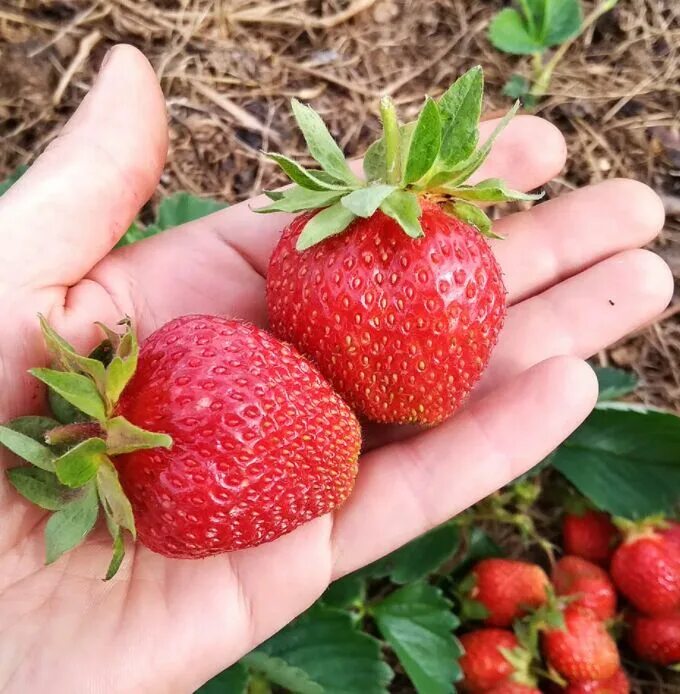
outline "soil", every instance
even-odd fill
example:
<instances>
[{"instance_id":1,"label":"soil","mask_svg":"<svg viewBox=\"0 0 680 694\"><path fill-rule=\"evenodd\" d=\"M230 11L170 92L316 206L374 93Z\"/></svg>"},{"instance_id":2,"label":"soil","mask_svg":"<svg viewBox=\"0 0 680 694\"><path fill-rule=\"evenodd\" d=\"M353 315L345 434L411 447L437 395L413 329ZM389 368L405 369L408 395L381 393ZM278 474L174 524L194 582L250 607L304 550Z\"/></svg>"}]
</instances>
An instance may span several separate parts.
<instances>
[{"instance_id":1,"label":"soil","mask_svg":"<svg viewBox=\"0 0 680 694\"><path fill-rule=\"evenodd\" d=\"M167 97L171 142L169 160L154 200L176 189L236 202L284 181L260 150L270 148L304 159L303 144L292 123L287 101L293 96L311 103L323 116L349 156L361 155L378 130L377 103L381 94L390 93L404 114L417 111L424 93L439 96L460 72L479 62L485 68L488 113L507 109L511 102L501 91L511 73L530 75L529 59L496 52L487 39L488 22L505 3L500 0L282 0L269 2L231 0L0 0L0 179L35 157L56 134L85 94L107 49L118 41L137 45L154 64ZM668 261L676 278L680 278L680 8L677 0L622 0L575 43L557 68L547 96L534 111L561 127L569 143L569 160L562 174L546 187L548 196L611 177L624 176L644 181L662 196L668 213L666 227L652 247ZM597 355L596 361L636 370L643 382L638 395L646 403L680 411L680 295L659 320ZM656 670L637 671L639 692L680 692L680 685ZM586 12L595 4L585 1Z\"/></svg>"}]
</instances>

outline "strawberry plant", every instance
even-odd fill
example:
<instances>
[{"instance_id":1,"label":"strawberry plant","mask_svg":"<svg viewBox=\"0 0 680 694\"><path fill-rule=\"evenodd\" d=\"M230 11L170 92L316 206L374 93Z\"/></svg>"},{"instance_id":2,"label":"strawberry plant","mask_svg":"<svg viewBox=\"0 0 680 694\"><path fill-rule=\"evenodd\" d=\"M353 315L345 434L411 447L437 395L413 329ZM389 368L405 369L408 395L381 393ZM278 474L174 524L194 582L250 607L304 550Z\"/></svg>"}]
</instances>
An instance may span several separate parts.
<instances>
[{"instance_id":1,"label":"strawberry plant","mask_svg":"<svg viewBox=\"0 0 680 694\"><path fill-rule=\"evenodd\" d=\"M517 7L505 8L494 17L489 28L489 38L494 46L504 52L517 55L530 55L532 59L532 73L530 78L520 75L513 75L505 86L504 93L513 98L520 98L528 106L533 106L547 91L555 69L573 42L603 15L615 6L618 0L601 0L590 14L583 18L580 0L517 0ZM551 57L546 60L548 50L557 47Z\"/></svg>"}]
</instances>

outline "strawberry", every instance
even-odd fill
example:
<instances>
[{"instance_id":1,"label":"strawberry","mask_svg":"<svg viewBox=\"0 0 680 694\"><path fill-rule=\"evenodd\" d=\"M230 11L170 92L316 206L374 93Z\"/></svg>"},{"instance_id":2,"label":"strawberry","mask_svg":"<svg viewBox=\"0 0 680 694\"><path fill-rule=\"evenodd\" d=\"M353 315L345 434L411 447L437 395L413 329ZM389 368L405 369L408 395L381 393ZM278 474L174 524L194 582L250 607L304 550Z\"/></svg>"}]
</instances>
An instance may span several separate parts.
<instances>
[{"instance_id":1,"label":"strawberry","mask_svg":"<svg viewBox=\"0 0 680 694\"><path fill-rule=\"evenodd\" d=\"M506 681L485 691L485 694L541 694L541 691L534 686L510 681Z\"/></svg>"},{"instance_id":2,"label":"strawberry","mask_svg":"<svg viewBox=\"0 0 680 694\"><path fill-rule=\"evenodd\" d=\"M623 669L619 668L612 677L605 680L592 680L581 682L572 683L562 690L565 694L629 694L630 690L630 684L627 675Z\"/></svg>"},{"instance_id":3,"label":"strawberry","mask_svg":"<svg viewBox=\"0 0 680 694\"><path fill-rule=\"evenodd\" d=\"M79 529L83 538L92 529L98 515L97 496L114 541L114 556L107 576L113 575L122 561L124 528L154 552L170 557L195 558L252 547L275 539L307 521L334 510L348 497L354 482L360 445L360 426L350 410L310 363L294 350L251 324L214 316L183 316L164 325L146 340L139 351L130 326L122 338L108 330L108 347L94 354L110 354L105 363L80 356L43 321L43 332L61 370L37 369L32 373L90 416L89 421L50 427L42 438L55 449L45 448L40 468L10 469L10 481L31 500L40 503L25 476L30 472L51 489L44 507L58 511L72 504L87 504L88 523ZM21 454L14 430L0 427L0 441ZM48 562L58 558L53 546L48 524Z\"/></svg>"},{"instance_id":4,"label":"strawberry","mask_svg":"<svg viewBox=\"0 0 680 694\"><path fill-rule=\"evenodd\" d=\"M492 558L478 562L467 579L462 584L463 591L467 592L466 598L481 605L485 623L491 626L508 627L517 619L546 603L549 580L542 568L537 565L521 561ZM467 606L467 610L475 610L474 606Z\"/></svg>"},{"instance_id":5,"label":"strawberry","mask_svg":"<svg viewBox=\"0 0 680 694\"><path fill-rule=\"evenodd\" d=\"M528 678L528 669L531 658L528 652L520 646L517 637L510 631L493 628L484 628L464 634L460 639L464 649L464 654L459 661L464 677L461 687L466 692L485 692L491 688L510 681L511 677Z\"/></svg>"},{"instance_id":6,"label":"strawberry","mask_svg":"<svg viewBox=\"0 0 680 694\"><path fill-rule=\"evenodd\" d=\"M592 510L585 510L581 513L567 513L564 518L562 530L564 550L566 554L578 556L595 563L607 565L611 557L618 538L618 532L609 515L603 512Z\"/></svg>"},{"instance_id":7,"label":"strawberry","mask_svg":"<svg viewBox=\"0 0 680 694\"><path fill-rule=\"evenodd\" d=\"M630 644L634 652L643 660L661 665L667 666L680 663L680 610L664 615L652 616L634 615L630 620L630 630L628 636Z\"/></svg>"},{"instance_id":8,"label":"strawberry","mask_svg":"<svg viewBox=\"0 0 680 694\"><path fill-rule=\"evenodd\" d=\"M651 615L667 613L680 607L680 547L659 532L643 523L638 529L630 530L628 536L615 552L610 567L611 576L618 590L641 612Z\"/></svg>"},{"instance_id":9,"label":"strawberry","mask_svg":"<svg viewBox=\"0 0 680 694\"><path fill-rule=\"evenodd\" d=\"M680 523L676 521L666 521L666 527L660 531L663 537L669 542L676 545L680 548Z\"/></svg>"},{"instance_id":10,"label":"strawberry","mask_svg":"<svg viewBox=\"0 0 680 694\"><path fill-rule=\"evenodd\" d=\"M542 636L543 651L548 664L563 677L571 682L579 682L591 680L603 680L613 676L620 665L619 653L615 642L599 619L589 610L581 608L577 605L568 605L563 612L564 626L547 626Z\"/></svg>"},{"instance_id":11,"label":"strawberry","mask_svg":"<svg viewBox=\"0 0 680 694\"><path fill-rule=\"evenodd\" d=\"M311 151L324 171L308 171L281 155L271 155L297 185L285 191L269 193L274 202L260 211L304 212L286 227L271 257L267 277L267 302L272 331L310 356L351 406L365 417L380 422L436 424L450 415L461 405L486 368L505 318L505 293L499 265L484 237L491 235L491 222L473 202L537 199L508 189L494 178L472 186L462 183L480 166L496 134L476 150L483 85L481 68L473 68L456 82L438 102L427 99L416 123L399 126L393 104L387 99L381 103L384 136L367 151L364 162L365 182L353 174L317 113L295 101L292 108Z\"/></svg>"},{"instance_id":12,"label":"strawberry","mask_svg":"<svg viewBox=\"0 0 680 694\"><path fill-rule=\"evenodd\" d=\"M577 596L573 603L591 610L602 621L610 619L615 616L617 598L614 586L608 574L599 566L579 557L573 556L565 556L557 562L552 571L552 580L557 596Z\"/></svg>"}]
</instances>

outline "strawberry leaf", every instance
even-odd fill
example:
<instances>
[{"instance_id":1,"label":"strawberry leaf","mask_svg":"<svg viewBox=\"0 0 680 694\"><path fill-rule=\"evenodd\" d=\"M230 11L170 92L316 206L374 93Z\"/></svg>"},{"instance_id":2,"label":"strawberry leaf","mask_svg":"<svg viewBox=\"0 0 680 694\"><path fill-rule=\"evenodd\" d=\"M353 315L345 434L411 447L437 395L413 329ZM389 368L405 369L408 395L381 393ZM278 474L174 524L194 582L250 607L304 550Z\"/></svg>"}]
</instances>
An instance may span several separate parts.
<instances>
[{"instance_id":1,"label":"strawberry leaf","mask_svg":"<svg viewBox=\"0 0 680 694\"><path fill-rule=\"evenodd\" d=\"M343 206L341 202L338 202L333 205L317 213L306 225L304 229L298 238L295 248L299 251L305 250L315 245L321 241L342 232L356 219L356 215Z\"/></svg>"},{"instance_id":2,"label":"strawberry leaf","mask_svg":"<svg viewBox=\"0 0 680 694\"><path fill-rule=\"evenodd\" d=\"M450 604L443 596L440 590L421 581L401 588L376 605L373 613L380 632L395 652L417 691L435 694L453 693L453 683L463 676L457 661L462 654L462 648L452 632L461 623L451 610Z\"/></svg>"},{"instance_id":3,"label":"strawberry leaf","mask_svg":"<svg viewBox=\"0 0 680 694\"><path fill-rule=\"evenodd\" d=\"M416 182L429 172L437 158L441 146L442 128L441 120L437 103L428 96L420 114L411 138L402 180L405 185Z\"/></svg>"},{"instance_id":4,"label":"strawberry leaf","mask_svg":"<svg viewBox=\"0 0 680 694\"><path fill-rule=\"evenodd\" d=\"M477 144L479 135L478 126L481 114L483 91L483 72L481 66L476 66L460 77L445 93L439 101L439 107L442 120L442 140L439 155L440 164L442 168L450 168L471 155Z\"/></svg>"},{"instance_id":5,"label":"strawberry leaf","mask_svg":"<svg viewBox=\"0 0 680 694\"><path fill-rule=\"evenodd\" d=\"M638 384L638 379L635 373L616 368L606 367L595 367L594 370L598 380L599 389L598 402L609 401L615 400L633 392L636 388Z\"/></svg>"},{"instance_id":6,"label":"strawberry leaf","mask_svg":"<svg viewBox=\"0 0 680 694\"><path fill-rule=\"evenodd\" d=\"M238 662L211 679L198 689L194 694L247 694L248 690L249 677L249 673L246 667L242 662ZM250 690L253 694L256 690Z\"/></svg>"},{"instance_id":7,"label":"strawberry leaf","mask_svg":"<svg viewBox=\"0 0 680 694\"><path fill-rule=\"evenodd\" d=\"M417 196L413 193L400 190L396 190L381 204L380 209L387 215L397 221L407 235L413 238L418 238L424 236L419 219L422 212Z\"/></svg>"},{"instance_id":8,"label":"strawberry leaf","mask_svg":"<svg viewBox=\"0 0 680 694\"><path fill-rule=\"evenodd\" d=\"M512 8L506 8L497 14L492 21L489 28L489 39L496 48L504 52L517 55L529 55L542 52L546 47L538 36L532 34L531 29L523 16L516 10Z\"/></svg>"},{"instance_id":9,"label":"strawberry leaf","mask_svg":"<svg viewBox=\"0 0 680 694\"><path fill-rule=\"evenodd\" d=\"M346 183L331 182L316 177L313 172L308 171L295 161L283 155L275 153L268 153L267 157L276 162L288 177L295 183L309 190L319 191L324 190L342 190L347 188Z\"/></svg>"},{"instance_id":10,"label":"strawberry leaf","mask_svg":"<svg viewBox=\"0 0 680 694\"><path fill-rule=\"evenodd\" d=\"M85 376L79 374L59 371L43 368L29 369L29 373L58 393L62 397L81 411L97 420L102 421L106 418L105 405L93 381Z\"/></svg>"},{"instance_id":11,"label":"strawberry leaf","mask_svg":"<svg viewBox=\"0 0 680 694\"><path fill-rule=\"evenodd\" d=\"M0 426L0 443L18 456L43 470L54 472L54 468L55 454L46 446L38 442L33 438L5 426Z\"/></svg>"},{"instance_id":12,"label":"strawberry leaf","mask_svg":"<svg viewBox=\"0 0 680 694\"><path fill-rule=\"evenodd\" d=\"M82 492L62 509L55 512L49 519L45 528L46 554L46 563L50 564L57 560L64 553L72 549L83 541L95 525L98 514L98 503L94 483L82 487Z\"/></svg>"},{"instance_id":13,"label":"strawberry leaf","mask_svg":"<svg viewBox=\"0 0 680 694\"><path fill-rule=\"evenodd\" d=\"M39 468L30 466L22 466L8 469L6 473L10 482L17 492L29 501L44 509L54 511L63 509L79 493L59 483L55 474Z\"/></svg>"},{"instance_id":14,"label":"strawberry leaf","mask_svg":"<svg viewBox=\"0 0 680 694\"><path fill-rule=\"evenodd\" d=\"M535 201L543 198L543 193L537 194L527 194L509 189L501 179L486 179L473 186L463 185L456 187L443 187L442 190L454 197L469 201L493 203L513 201Z\"/></svg>"},{"instance_id":15,"label":"strawberry leaf","mask_svg":"<svg viewBox=\"0 0 680 694\"><path fill-rule=\"evenodd\" d=\"M503 238L492 231L492 223L488 216L479 207L467 202L458 201L447 207L447 212L467 223L475 226L485 237L498 239Z\"/></svg>"},{"instance_id":16,"label":"strawberry leaf","mask_svg":"<svg viewBox=\"0 0 680 694\"><path fill-rule=\"evenodd\" d=\"M545 14L543 24L542 42L544 46L551 47L562 43L579 33L583 20L580 0L552 0L545 3Z\"/></svg>"},{"instance_id":17,"label":"strawberry leaf","mask_svg":"<svg viewBox=\"0 0 680 694\"><path fill-rule=\"evenodd\" d=\"M338 201L342 196L346 194L347 190L341 191L313 191L296 185L283 191L278 199L274 200L271 204L265 207L254 210L259 213L282 212L294 213L299 212L327 207Z\"/></svg>"},{"instance_id":18,"label":"strawberry leaf","mask_svg":"<svg viewBox=\"0 0 680 694\"><path fill-rule=\"evenodd\" d=\"M344 207L357 216L368 218L372 216L384 201L392 192L396 190L396 186L390 185L379 184L355 190L342 198L341 202Z\"/></svg>"},{"instance_id":19,"label":"strawberry leaf","mask_svg":"<svg viewBox=\"0 0 680 694\"><path fill-rule=\"evenodd\" d=\"M310 152L313 157L327 173L339 181L352 185L360 183L351 171L341 150L333 139L320 116L314 110L293 98L292 107L295 118L301 130Z\"/></svg>"},{"instance_id":20,"label":"strawberry leaf","mask_svg":"<svg viewBox=\"0 0 680 694\"><path fill-rule=\"evenodd\" d=\"M91 438L80 443L55 460L55 468L58 479L63 484L69 487L76 488L82 486L94 478L106 452L106 443L100 438Z\"/></svg>"}]
</instances>

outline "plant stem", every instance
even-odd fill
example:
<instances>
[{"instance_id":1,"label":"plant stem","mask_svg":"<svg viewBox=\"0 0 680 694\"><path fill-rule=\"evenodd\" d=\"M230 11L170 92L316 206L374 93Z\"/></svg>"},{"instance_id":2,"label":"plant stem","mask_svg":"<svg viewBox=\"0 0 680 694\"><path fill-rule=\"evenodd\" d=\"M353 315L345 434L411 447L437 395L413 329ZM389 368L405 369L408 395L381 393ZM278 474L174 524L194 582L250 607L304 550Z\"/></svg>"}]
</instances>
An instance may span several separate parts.
<instances>
[{"instance_id":1,"label":"plant stem","mask_svg":"<svg viewBox=\"0 0 680 694\"><path fill-rule=\"evenodd\" d=\"M590 27L604 14L612 9L617 4L618 0L602 0L583 21L578 33L561 45L559 47L548 62L542 69L538 77L535 77L534 84L531 90L531 95L535 97L542 97L547 91L554 71L569 49L585 32Z\"/></svg>"},{"instance_id":2,"label":"plant stem","mask_svg":"<svg viewBox=\"0 0 680 694\"><path fill-rule=\"evenodd\" d=\"M248 688L248 694L271 694L271 687L268 681L261 675L253 673L251 676L250 682Z\"/></svg>"},{"instance_id":3,"label":"plant stem","mask_svg":"<svg viewBox=\"0 0 680 694\"><path fill-rule=\"evenodd\" d=\"M45 437L45 441L50 445L72 445L86 440L90 438L103 436L104 432L101 425L97 422L81 422L58 426L46 432Z\"/></svg>"},{"instance_id":4,"label":"plant stem","mask_svg":"<svg viewBox=\"0 0 680 694\"><path fill-rule=\"evenodd\" d=\"M381 99L380 108L381 118L383 126L383 137L385 145L386 181L388 184L397 185L401 178L400 130L395 107L394 104L389 96L385 96Z\"/></svg>"}]
</instances>

